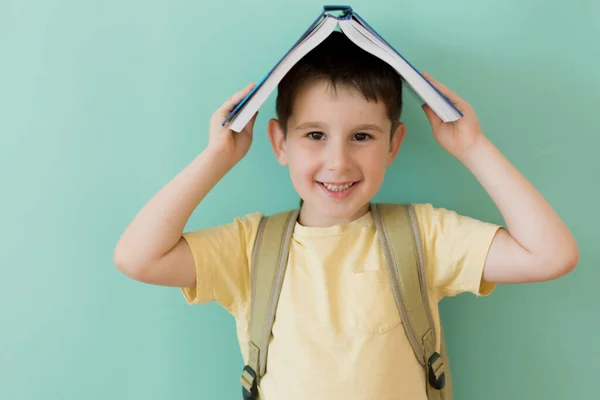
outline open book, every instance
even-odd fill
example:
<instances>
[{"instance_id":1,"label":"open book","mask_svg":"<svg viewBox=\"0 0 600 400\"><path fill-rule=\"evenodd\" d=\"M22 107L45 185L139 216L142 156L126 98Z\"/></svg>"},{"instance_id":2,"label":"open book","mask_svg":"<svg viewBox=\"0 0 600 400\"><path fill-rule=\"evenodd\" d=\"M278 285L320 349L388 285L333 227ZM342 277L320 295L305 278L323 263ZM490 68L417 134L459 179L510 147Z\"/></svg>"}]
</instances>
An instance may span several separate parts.
<instances>
[{"instance_id":1,"label":"open book","mask_svg":"<svg viewBox=\"0 0 600 400\"><path fill-rule=\"evenodd\" d=\"M361 48L386 62L398 72L406 84L445 122L454 121L462 117L462 113L444 96L421 75L414 67L379 35L349 6L324 6L323 11L300 38L284 56L264 77L246 97L237 105L223 122L223 126L230 120L230 129L239 133L276 88L285 75L298 61L328 37L338 27L354 43ZM332 15L333 11L342 13L338 16Z\"/></svg>"}]
</instances>

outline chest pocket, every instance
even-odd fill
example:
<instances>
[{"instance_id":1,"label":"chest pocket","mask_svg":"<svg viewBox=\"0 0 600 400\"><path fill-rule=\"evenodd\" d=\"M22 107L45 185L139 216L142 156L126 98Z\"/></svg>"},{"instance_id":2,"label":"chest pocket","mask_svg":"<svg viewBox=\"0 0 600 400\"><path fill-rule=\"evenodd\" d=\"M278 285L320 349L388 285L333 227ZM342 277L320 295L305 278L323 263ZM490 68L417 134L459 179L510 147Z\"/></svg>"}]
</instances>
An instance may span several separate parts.
<instances>
[{"instance_id":1,"label":"chest pocket","mask_svg":"<svg viewBox=\"0 0 600 400\"><path fill-rule=\"evenodd\" d=\"M392 290L387 270L384 268L376 270L369 270L353 273L347 276L345 284L346 290L346 295L344 301L346 304L345 312L348 323L351 329L378 334L382 334L391 330L401 324L401 320Z\"/></svg>"}]
</instances>

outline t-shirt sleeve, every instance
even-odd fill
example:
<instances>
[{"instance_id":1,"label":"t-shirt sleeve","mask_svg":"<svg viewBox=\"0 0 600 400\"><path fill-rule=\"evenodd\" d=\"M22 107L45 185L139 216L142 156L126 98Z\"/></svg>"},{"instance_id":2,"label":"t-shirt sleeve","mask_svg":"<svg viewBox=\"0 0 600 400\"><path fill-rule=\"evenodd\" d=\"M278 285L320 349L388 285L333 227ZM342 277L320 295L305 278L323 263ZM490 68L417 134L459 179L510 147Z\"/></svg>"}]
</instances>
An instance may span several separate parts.
<instances>
[{"instance_id":1,"label":"t-shirt sleeve","mask_svg":"<svg viewBox=\"0 0 600 400\"><path fill-rule=\"evenodd\" d=\"M436 208L429 204L416 204L415 210L422 237L424 256L427 274L428 284L439 299L469 291L479 296L489 295L495 288L494 284L482 282L483 270L489 249L495 235L500 226L495 224L460 215L453 211L441 208Z\"/></svg>"},{"instance_id":2,"label":"t-shirt sleeve","mask_svg":"<svg viewBox=\"0 0 600 400\"><path fill-rule=\"evenodd\" d=\"M196 272L196 282L194 286L180 288L185 299L188 304L198 304L215 301L233 314L242 307L249 298L250 286L249 266L255 237L262 214L254 213L238 217L228 224L183 233L183 237L187 242L193 255Z\"/></svg>"}]
</instances>

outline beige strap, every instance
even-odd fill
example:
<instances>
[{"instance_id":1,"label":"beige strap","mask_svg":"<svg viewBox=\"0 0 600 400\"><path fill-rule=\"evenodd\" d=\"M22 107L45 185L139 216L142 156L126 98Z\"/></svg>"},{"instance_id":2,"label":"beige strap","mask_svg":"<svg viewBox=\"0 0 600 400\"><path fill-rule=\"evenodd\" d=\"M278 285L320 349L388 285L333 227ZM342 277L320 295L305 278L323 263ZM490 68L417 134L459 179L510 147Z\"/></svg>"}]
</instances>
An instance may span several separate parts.
<instances>
[{"instance_id":1,"label":"beige strap","mask_svg":"<svg viewBox=\"0 0 600 400\"><path fill-rule=\"evenodd\" d=\"M286 269L289 252L289 245L299 210L292 210L265 217L260 222L253 250L251 270L251 309L248 365L256 372L258 382L266 371L266 361L273 323ZM242 377L242 384L252 386L253 378L247 371Z\"/></svg>"},{"instance_id":2,"label":"beige strap","mask_svg":"<svg viewBox=\"0 0 600 400\"><path fill-rule=\"evenodd\" d=\"M385 204L372 204L371 209L386 262L392 288L408 339L418 360L424 368L427 385L428 399L433 400L441 399L441 391L431 387L429 375L433 371L436 381L444 372L444 359L440 357L434 360L430 369L429 360L436 357L436 337L429 303L419 229L411 205Z\"/></svg>"}]
</instances>

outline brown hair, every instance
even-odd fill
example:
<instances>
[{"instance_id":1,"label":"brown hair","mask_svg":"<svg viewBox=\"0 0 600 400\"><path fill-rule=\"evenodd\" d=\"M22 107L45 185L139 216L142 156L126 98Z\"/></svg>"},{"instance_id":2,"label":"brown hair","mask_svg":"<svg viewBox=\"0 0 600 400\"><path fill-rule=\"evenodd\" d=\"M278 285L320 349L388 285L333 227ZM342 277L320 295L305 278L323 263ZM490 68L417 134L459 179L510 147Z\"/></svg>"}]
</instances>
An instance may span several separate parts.
<instances>
[{"instance_id":1,"label":"brown hair","mask_svg":"<svg viewBox=\"0 0 600 400\"><path fill-rule=\"evenodd\" d=\"M368 101L383 101L392 124L392 134L397 126L402 110L402 80L399 74L385 62L360 48L348 39L343 33L334 31L331 35L294 65L279 83L276 104L276 113L284 133L287 131L287 122L292 113L295 98L304 85L320 81L328 82L333 90L338 86L354 88L360 91Z\"/></svg>"}]
</instances>

